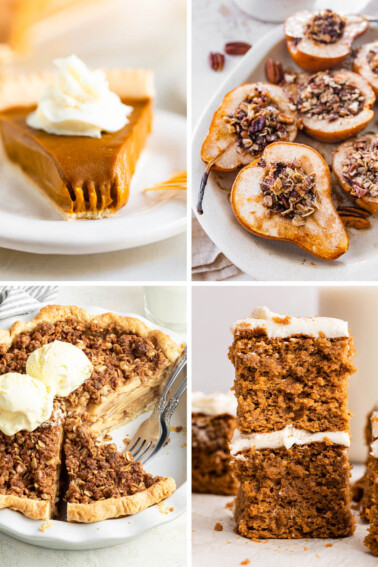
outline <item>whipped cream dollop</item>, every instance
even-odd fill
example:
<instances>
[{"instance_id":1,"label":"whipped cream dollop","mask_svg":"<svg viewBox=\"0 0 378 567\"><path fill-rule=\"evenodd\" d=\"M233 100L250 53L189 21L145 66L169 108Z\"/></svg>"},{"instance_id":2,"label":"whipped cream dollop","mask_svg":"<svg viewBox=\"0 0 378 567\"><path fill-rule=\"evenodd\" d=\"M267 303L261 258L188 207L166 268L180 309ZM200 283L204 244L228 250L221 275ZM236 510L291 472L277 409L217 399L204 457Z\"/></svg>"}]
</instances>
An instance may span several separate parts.
<instances>
[{"instance_id":1,"label":"whipped cream dollop","mask_svg":"<svg viewBox=\"0 0 378 567\"><path fill-rule=\"evenodd\" d=\"M22 430L33 431L43 423L50 418L53 408L54 393L41 381L26 374L12 373L8 373L0 376L0 430L6 435L10 436Z\"/></svg>"},{"instance_id":2,"label":"whipped cream dollop","mask_svg":"<svg viewBox=\"0 0 378 567\"><path fill-rule=\"evenodd\" d=\"M292 317L278 314L271 311L266 307L257 307L250 317L236 321L230 330L234 333L246 329L264 328L269 338L283 338L295 335L316 336L322 333L329 338L348 337L349 335L348 322L339 319L323 317Z\"/></svg>"},{"instance_id":3,"label":"whipped cream dollop","mask_svg":"<svg viewBox=\"0 0 378 567\"><path fill-rule=\"evenodd\" d=\"M284 429L268 433L258 433L244 434L236 429L231 442L231 454L234 456L241 451L254 447L257 449L276 449L282 447L289 449L294 445L304 445L310 443L327 441L335 444L342 445L346 447L350 447L350 438L348 432L338 431L311 432L293 427L293 425L287 425Z\"/></svg>"},{"instance_id":4,"label":"whipped cream dollop","mask_svg":"<svg viewBox=\"0 0 378 567\"><path fill-rule=\"evenodd\" d=\"M125 105L116 93L110 91L105 74L102 70L90 70L75 54L65 58L56 59L54 63L58 70L55 82L45 88L42 93L36 110L28 116L26 122L30 127L43 130L51 134L71 136L84 136L100 138L102 132L116 132L125 126L128 122L128 117L132 111L132 107Z\"/></svg>"},{"instance_id":5,"label":"whipped cream dollop","mask_svg":"<svg viewBox=\"0 0 378 567\"><path fill-rule=\"evenodd\" d=\"M227 413L231 415L236 415L237 400L232 392L224 393L218 392L208 395L201 392L194 392L192 395L192 412L196 413L200 413L211 416Z\"/></svg>"},{"instance_id":6,"label":"whipped cream dollop","mask_svg":"<svg viewBox=\"0 0 378 567\"><path fill-rule=\"evenodd\" d=\"M81 349L70 343L55 340L32 352L27 359L26 368L27 373L42 382L57 395L62 397L68 395L79 387L93 373L93 366L89 359Z\"/></svg>"}]
</instances>

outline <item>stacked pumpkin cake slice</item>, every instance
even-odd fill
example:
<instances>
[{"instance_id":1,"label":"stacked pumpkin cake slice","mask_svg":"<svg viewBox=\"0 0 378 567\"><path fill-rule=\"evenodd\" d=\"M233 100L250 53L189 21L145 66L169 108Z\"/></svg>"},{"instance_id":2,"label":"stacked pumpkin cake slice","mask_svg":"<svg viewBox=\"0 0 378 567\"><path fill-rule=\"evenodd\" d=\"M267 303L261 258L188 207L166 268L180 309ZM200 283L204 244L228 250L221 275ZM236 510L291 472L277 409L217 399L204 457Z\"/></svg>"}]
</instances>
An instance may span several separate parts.
<instances>
[{"instance_id":1,"label":"stacked pumpkin cake slice","mask_svg":"<svg viewBox=\"0 0 378 567\"><path fill-rule=\"evenodd\" d=\"M229 355L235 367L235 392L238 403L238 422L231 445L234 473L240 483L235 506L235 517L239 534L251 538L343 537L351 535L354 530L354 522L351 512L350 468L348 455L350 414L347 405L348 376L355 371L351 358L354 353L353 340L349 337L348 324L342 320L316 317L299 318L277 315L264 308L257 308L249 318L236 322L233 327L234 339Z\"/></svg>"}]
</instances>

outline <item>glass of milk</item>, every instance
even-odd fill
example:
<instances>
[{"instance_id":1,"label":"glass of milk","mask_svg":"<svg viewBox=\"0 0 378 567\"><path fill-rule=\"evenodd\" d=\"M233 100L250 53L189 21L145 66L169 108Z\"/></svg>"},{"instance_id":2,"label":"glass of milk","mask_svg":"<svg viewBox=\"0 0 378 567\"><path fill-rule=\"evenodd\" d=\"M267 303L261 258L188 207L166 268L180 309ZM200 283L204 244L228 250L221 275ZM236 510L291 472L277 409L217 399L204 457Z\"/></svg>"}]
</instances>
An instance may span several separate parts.
<instances>
[{"instance_id":1,"label":"glass of milk","mask_svg":"<svg viewBox=\"0 0 378 567\"><path fill-rule=\"evenodd\" d=\"M144 307L146 317L156 324L173 330L179 333L185 333L187 316L186 305L186 285L176 286L152 286L144 286Z\"/></svg>"},{"instance_id":2,"label":"glass of milk","mask_svg":"<svg viewBox=\"0 0 378 567\"><path fill-rule=\"evenodd\" d=\"M376 316L378 304L378 288L374 286L321 286L319 290L319 314L322 316L339 318L348 321L350 333L354 340L357 353L353 360L358 371L350 377L349 386L349 407L353 415L351 422L351 438L350 457L353 462L364 462L367 455L367 450L364 438L364 431L367 415L378 401L378 347L378 317Z\"/></svg>"}]
</instances>

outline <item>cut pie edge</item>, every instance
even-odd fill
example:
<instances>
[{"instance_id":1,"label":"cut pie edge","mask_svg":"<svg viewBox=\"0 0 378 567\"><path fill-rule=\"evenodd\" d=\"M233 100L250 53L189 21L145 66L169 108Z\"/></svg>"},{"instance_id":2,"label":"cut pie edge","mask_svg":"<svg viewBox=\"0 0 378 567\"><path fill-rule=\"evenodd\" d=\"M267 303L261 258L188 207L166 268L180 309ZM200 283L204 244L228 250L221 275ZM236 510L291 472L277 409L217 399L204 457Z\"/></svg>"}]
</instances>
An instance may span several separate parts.
<instances>
[{"instance_id":1,"label":"cut pie edge","mask_svg":"<svg viewBox=\"0 0 378 567\"><path fill-rule=\"evenodd\" d=\"M25 107L37 104L43 89L54 81L55 76L54 72L48 71L26 74L14 74L8 73L0 78L0 111L15 107ZM154 76L152 70L127 68L123 69L114 69L104 70L107 79L109 83L109 89L117 94L122 98L127 98L135 100L148 100L153 99L155 93L154 86Z\"/></svg>"},{"instance_id":2,"label":"cut pie edge","mask_svg":"<svg viewBox=\"0 0 378 567\"><path fill-rule=\"evenodd\" d=\"M155 504L157 504L171 495L176 489L176 484L173 478L169 477L165 477L145 490L134 494L117 498L111 498L94 502L89 504L67 503L67 520L70 522L88 523L135 514Z\"/></svg>"},{"instance_id":3,"label":"cut pie edge","mask_svg":"<svg viewBox=\"0 0 378 567\"><path fill-rule=\"evenodd\" d=\"M45 322L50 323L54 323L60 320L71 318L85 324L94 323L99 325L100 327L105 328L111 325L115 325L124 331L140 336L141 338L149 340L158 346L172 365L175 362L183 349L183 345L179 345L166 334L158 329L152 329L139 319L120 315L110 312L98 315L91 315L87 310L74 306L69 306L55 305L51 304L43 307L33 319L27 322L21 321L17 321L8 329L0 329L0 343L4 344L9 347L12 343L16 336L24 332L31 332L40 324Z\"/></svg>"},{"instance_id":4,"label":"cut pie edge","mask_svg":"<svg viewBox=\"0 0 378 567\"><path fill-rule=\"evenodd\" d=\"M31 519L40 520L46 520L52 518L54 507L49 501L33 499L18 496L10 494L0 494L0 509L8 508L20 512Z\"/></svg>"}]
</instances>

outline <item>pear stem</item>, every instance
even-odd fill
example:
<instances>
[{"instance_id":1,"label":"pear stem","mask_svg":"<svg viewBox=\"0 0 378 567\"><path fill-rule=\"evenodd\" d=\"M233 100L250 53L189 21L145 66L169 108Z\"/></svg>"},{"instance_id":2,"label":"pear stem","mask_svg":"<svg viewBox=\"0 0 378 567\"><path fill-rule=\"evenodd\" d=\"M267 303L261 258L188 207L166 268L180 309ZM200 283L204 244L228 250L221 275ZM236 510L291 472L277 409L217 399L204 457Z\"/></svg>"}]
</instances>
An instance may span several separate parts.
<instances>
[{"instance_id":1,"label":"pear stem","mask_svg":"<svg viewBox=\"0 0 378 567\"><path fill-rule=\"evenodd\" d=\"M211 169L214 165L217 160L229 149L237 142L233 141L225 147L219 154L208 163L205 171L201 179L200 188L198 196L197 205L197 212L200 216L203 214L203 200L206 187L208 179Z\"/></svg>"}]
</instances>

